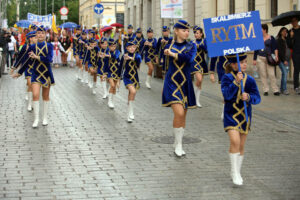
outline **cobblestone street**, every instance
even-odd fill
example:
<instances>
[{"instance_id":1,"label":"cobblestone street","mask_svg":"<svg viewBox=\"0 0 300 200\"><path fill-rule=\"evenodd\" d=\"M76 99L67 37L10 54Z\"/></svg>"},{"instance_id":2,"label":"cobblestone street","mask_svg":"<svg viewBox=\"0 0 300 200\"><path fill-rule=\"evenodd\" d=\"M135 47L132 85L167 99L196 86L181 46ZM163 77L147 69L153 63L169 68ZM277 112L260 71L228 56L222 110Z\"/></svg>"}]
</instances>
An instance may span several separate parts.
<instances>
[{"instance_id":1,"label":"cobblestone street","mask_svg":"<svg viewBox=\"0 0 300 200\"><path fill-rule=\"evenodd\" d=\"M120 90L115 97L115 110L108 109L107 100L102 100L102 88L98 85L97 94L93 96L87 85L75 80L75 69L65 68L53 69L56 85L51 88L49 112L49 125L45 127L40 125L37 129L32 129L33 112L28 112L25 99L25 83L24 76L14 81L8 74L2 77L0 89L0 199L8 200L63 199L128 200L138 199L157 200L179 199L228 200L241 199L246 200L300 200L300 106L299 108L300 96L293 95L276 97L272 95L266 97L262 96L262 103L254 108L253 122L246 145L245 161L242 170L245 185L239 188L234 188L230 179L230 166L228 154L229 140L220 118L222 103L220 85L210 83L209 77L205 77L201 99L202 109L189 110L184 141L185 157L178 158L173 154L172 109L161 107L161 94L163 81L159 79L152 79L152 90L145 89L144 83L146 75L143 69L140 74L141 88L137 94L135 105L135 120L132 124L127 123L127 92L122 81Z\"/></svg>"}]
</instances>

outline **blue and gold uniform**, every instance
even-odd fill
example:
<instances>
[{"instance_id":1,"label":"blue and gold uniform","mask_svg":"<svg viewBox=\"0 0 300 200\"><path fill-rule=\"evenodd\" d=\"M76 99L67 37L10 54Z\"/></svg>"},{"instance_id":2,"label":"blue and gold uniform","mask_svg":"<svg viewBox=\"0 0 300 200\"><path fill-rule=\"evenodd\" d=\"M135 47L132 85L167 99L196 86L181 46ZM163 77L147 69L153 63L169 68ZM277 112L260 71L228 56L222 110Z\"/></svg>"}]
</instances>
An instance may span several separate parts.
<instances>
[{"instance_id":1,"label":"blue and gold uniform","mask_svg":"<svg viewBox=\"0 0 300 200\"><path fill-rule=\"evenodd\" d=\"M119 80L121 75L120 58L120 52L117 48L115 51L109 51L110 58L109 59L109 66L107 76L108 79L112 78L114 80ZM109 39L109 45L117 45L117 41L112 40L114 39Z\"/></svg>"},{"instance_id":2,"label":"blue and gold uniform","mask_svg":"<svg viewBox=\"0 0 300 200\"><path fill-rule=\"evenodd\" d=\"M78 46L79 48L78 47L79 58L82 60L84 60L86 53L87 47L86 49L86 44L88 44L88 40L87 39L83 39L83 38L84 37L80 36L79 41L81 41ZM82 35L87 35L86 34L86 32L83 32ZM85 64L84 61L83 64Z\"/></svg>"},{"instance_id":3,"label":"blue and gold uniform","mask_svg":"<svg viewBox=\"0 0 300 200\"><path fill-rule=\"evenodd\" d=\"M79 55L79 39L81 35L82 34L76 34L75 37L77 38L73 38L73 54L74 56ZM76 30L80 30L80 26L79 25L76 29Z\"/></svg>"},{"instance_id":4,"label":"blue and gold uniform","mask_svg":"<svg viewBox=\"0 0 300 200\"><path fill-rule=\"evenodd\" d=\"M106 56L102 58L100 57L98 57L98 65L97 74L101 77L107 74L109 62L109 57ZM109 48L107 47L106 49L100 48L98 54L109 55ZM101 41L101 43L108 41L107 40L106 38L102 38Z\"/></svg>"},{"instance_id":5,"label":"blue and gold uniform","mask_svg":"<svg viewBox=\"0 0 300 200\"><path fill-rule=\"evenodd\" d=\"M88 50L87 53L86 60L88 63L88 68L92 68L97 69L98 67L98 57L97 55L99 51L99 47L97 46L96 46L93 48ZM94 39L92 39L91 38L90 43L96 43L98 42Z\"/></svg>"},{"instance_id":6,"label":"blue and gold uniform","mask_svg":"<svg viewBox=\"0 0 300 200\"><path fill-rule=\"evenodd\" d=\"M217 69L219 83L221 83L222 78L225 73L225 69L227 64L228 64L228 58L227 60L226 56L218 56L220 57L215 57L211 58L210 67L210 72L212 72L212 74L215 70L216 67Z\"/></svg>"},{"instance_id":7,"label":"blue and gold uniform","mask_svg":"<svg viewBox=\"0 0 300 200\"><path fill-rule=\"evenodd\" d=\"M134 40L134 38L137 36L133 33L129 34L128 32L126 35L125 33L125 37L127 37L129 38L125 38L123 41L123 45L125 53L128 52L126 50L126 46L127 42ZM133 29L133 27L130 23L127 28L128 29Z\"/></svg>"},{"instance_id":8,"label":"blue and gold uniform","mask_svg":"<svg viewBox=\"0 0 300 200\"><path fill-rule=\"evenodd\" d=\"M156 50L157 42L156 38L149 38L143 43L147 42L151 43L152 46L146 45L144 44L145 59L145 63L149 63L150 62L154 63L155 61ZM152 28L148 28L147 33L152 32L153 32L153 29Z\"/></svg>"},{"instance_id":9,"label":"blue and gold uniform","mask_svg":"<svg viewBox=\"0 0 300 200\"><path fill-rule=\"evenodd\" d=\"M156 51L156 53L154 54L158 55L159 61L159 66L162 67L163 67L163 72L166 72L165 61L166 56L164 54L164 50L166 46L166 45L170 45L173 39L173 37L160 37L157 42ZM169 30L170 29L166 26L163 26L163 32L165 32Z\"/></svg>"},{"instance_id":10,"label":"blue and gold uniform","mask_svg":"<svg viewBox=\"0 0 300 200\"><path fill-rule=\"evenodd\" d=\"M202 73L200 74L204 75L208 74L208 69L207 64L205 58L206 52L207 54L207 48L206 41L203 37L203 39L197 39L193 41L196 45L197 49L197 52L192 64L193 68L192 66L191 74L193 74L197 72Z\"/></svg>"},{"instance_id":11,"label":"blue and gold uniform","mask_svg":"<svg viewBox=\"0 0 300 200\"><path fill-rule=\"evenodd\" d=\"M136 35L132 41L134 41L136 44L136 53L137 51L140 55L141 53L142 49L143 51L145 39L143 37L139 37ZM142 33L142 32L141 28L138 28L136 32L136 34L138 33Z\"/></svg>"},{"instance_id":12,"label":"blue and gold uniform","mask_svg":"<svg viewBox=\"0 0 300 200\"><path fill-rule=\"evenodd\" d=\"M182 104L184 109L191 108L196 108L196 102L195 97L191 75L192 62L195 58L197 49L195 43L191 42L183 41L185 42L180 43L173 41L170 45L165 48L176 54L175 58L167 55L166 61L168 64L168 70L165 76L164 84L163 89L162 102L163 106L169 106L176 103ZM179 20L174 26L174 28L185 29L189 29L190 25L184 20Z\"/></svg>"},{"instance_id":13,"label":"blue and gold uniform","mask_svg":"<svg viewBox=\"0 0 300 200\"><path fill-rule=\"evenodd\" d=\"M139 89L140 87L139 82L138 69L140 66L142 59L139 53L135 52L136 53L127 53L129 57L133 57L135 59L125 61L124 58L124 54L121 59L120 66L122 66L122 70L124 71L123 76L123 80L126 87L126 89L129 85L133 85L136 89ZM135 45L135 43L130 41L126 44L128 45L126 46Z\"/></svg>"},{"instance_id":14,"label":"blue and gold uniform","mask_svg":"<svg viewBox=\"0 0 300 200\"><path fill-rule=\"evenodd\" d=\"M29 54L29 50L30 44L27 44L27 43L23 45L17 57L13 67L14 69L18 68L19 65L21 65L21 67L18 72L18 74L23 74L24 71L25 73L25 78L31 78L33 67L33 59L30 58L28 52ZM36 31L33 31L26 34L27 41L28 40L32 37L35 37L36 35Z\"/></svg>"},{"instance_id":15,"label":"blue and gold uniform","mask_svg":"<svg viewBox=\"0 0 300 200\"><path fill-rule=\"evenodd\" d=\"M53 47L51 43L48 43L44 41L45 42L37 42L37 43L30 46L29 52L32 51L38 56L40 57L40 60L34 60L33 65L33 69L31 78L31 82L33 83L37 83L44 87L48 88L49 87L55 83L51 66L52 61L53 57Z\"/></svg>"},{"instance_id":16,"label":"blue and gold uniform","mask_svg":"<svg viewBox=\"0 0 300 200\"><path fill-rule=\"evenodd\" d=\"M261 100L260 94L254 78L247 74L243 73L244 77L243 80L244 92L249 94L249 98L246 104L247 104L248 122L246 120L244 106L242 99L241 87L240 83L236 83L236 76L237 72L233 71L224 75L221 82L221 88L223 96L225 101L224 114L224 118L223 122L225 131L232 130L236 130L243 134L248 134L250 128L252 116L252 105L259 104ZM227 56L230 62L236 63L236 55ZM240 60L246 59L246 54L240 54Z\"/></svg>"}]
</instances>

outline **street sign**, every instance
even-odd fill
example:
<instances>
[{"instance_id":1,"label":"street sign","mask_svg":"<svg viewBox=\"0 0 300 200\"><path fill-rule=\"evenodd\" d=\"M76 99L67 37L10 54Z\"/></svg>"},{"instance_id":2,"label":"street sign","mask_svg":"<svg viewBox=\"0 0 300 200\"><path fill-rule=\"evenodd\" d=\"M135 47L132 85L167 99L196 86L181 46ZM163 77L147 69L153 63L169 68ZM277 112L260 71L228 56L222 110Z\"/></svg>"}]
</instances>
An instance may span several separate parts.
<instances>
[{"instance_id":1,"label":"street sign","mask_svg":"<svg viewBox=\"0 0 300 200\"><path fill-rule=\"evenodd\" d=\"M60 8L60 14L63 15L67 15L69 12L68 8L64 6Z\"/></svg>"},{"instance_id":2,"label":"street sign","mask_svg":"<svg viewBox=\"0 0 300 200\"><path fill-rule=\"evenodd\" d=\"M66 15L61 15L61 20L67 20L68 18L68 16Z\"/></svg>"},{"instance_id":3,"label":"street sign","mask_svg":"<svg viewBox=\"0 0 300 200\"><path fill-rule=\"evenodd\" d=\"M103 5L101 4L96 4L94 7L94 12L99 15L103 13L104 9Z\"/></svg>"},{"instance_id":4,"label":"street sign","mask_svg":"<svg viewBox=\"0 0 300 200\"><path fill-rule=\"evenodd\" d=\"M260 49L264 49L264 44L261 26L261 22L260 18L259 11L251 11L253 12L248 12L215 17L203 19L209 57L213 57L246 52Z\"/></svg>"}]
</instances>

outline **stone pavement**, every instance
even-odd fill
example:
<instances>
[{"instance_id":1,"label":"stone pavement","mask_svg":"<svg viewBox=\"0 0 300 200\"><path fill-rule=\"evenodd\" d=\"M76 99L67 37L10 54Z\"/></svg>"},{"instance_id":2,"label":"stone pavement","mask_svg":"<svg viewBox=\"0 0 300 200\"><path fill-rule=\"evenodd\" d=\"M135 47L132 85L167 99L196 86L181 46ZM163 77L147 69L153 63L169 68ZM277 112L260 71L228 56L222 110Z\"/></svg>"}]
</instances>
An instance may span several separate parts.
<instances>
[{"instance_id":1,"label":"stone pavement","mask_svg":"<svg viewBox=\"0 0 300 200\"><path fill-rule=\"evenodd\" d=\"M102 99L101 89L98 85L96 96L86 86L75 80L75 70L68 68L54 69L56 85L51 88L51 100L48 126L32 129L33 113L27 112L24 98L25 82L23 78L13 80L7 75L1 80L0 95L0 199L29 199L98 199L110 200L157 199L161 200L174 199L210 199L214 200L255 199L267 200L300 199L300 147L299 96L262 97L262 103L254 108L252 131L249 135L246 147L246 153L242 172L245 185L240 188L234 188L229 177L228 136L224 131L220 118L221 108L221 99L220 86L209 82L208 77L205 78L202 100L203 109L189 110L184 148L187 154L184 158L176 158L173 153L172 142L172 112L170 108L161 108L162 80L153 79L151 90L147 90L143 84L137 94L135 106L135 121L131 124L126 123L127 109L127 91L122 84L120 90L115 99L115 110L110 110L107 106L107 100ZM143 83L146 75L142 71L140 76Z\"/></svg>"}]
</instances>

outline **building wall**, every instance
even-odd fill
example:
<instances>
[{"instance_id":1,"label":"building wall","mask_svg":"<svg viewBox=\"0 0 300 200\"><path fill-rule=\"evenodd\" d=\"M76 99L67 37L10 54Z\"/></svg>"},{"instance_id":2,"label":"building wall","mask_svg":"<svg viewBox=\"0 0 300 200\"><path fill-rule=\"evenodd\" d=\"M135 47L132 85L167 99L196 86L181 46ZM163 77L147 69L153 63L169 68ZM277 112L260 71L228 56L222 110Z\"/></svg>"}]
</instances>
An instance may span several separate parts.
<instances>
[{"instance_id":1,"label":"building wall","mask_svg":"<svg viewBox=\"0 0 300 200\"><path fill-rule=\"evenodd\" d=\"M94 13L94 5L98 2L95 0L80 0L79 3L79 23L82 25L87 26L85 27L90 28L93 26L98 24L98 22L103 25L103 23L107 23L109 24L114 22L112 21L108 21L115 19L115 6L117 3L117 13L125 13L125 9L124 4L125 4L125 0L101 0L101 5L102 3L104 7L104 11L100 19L98 21L97 14ZM124 15L124 21L126 20Z\"/></svg>"}]
</instances>

